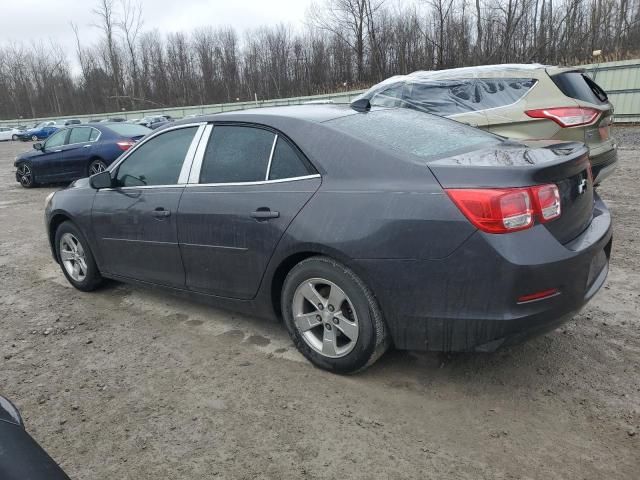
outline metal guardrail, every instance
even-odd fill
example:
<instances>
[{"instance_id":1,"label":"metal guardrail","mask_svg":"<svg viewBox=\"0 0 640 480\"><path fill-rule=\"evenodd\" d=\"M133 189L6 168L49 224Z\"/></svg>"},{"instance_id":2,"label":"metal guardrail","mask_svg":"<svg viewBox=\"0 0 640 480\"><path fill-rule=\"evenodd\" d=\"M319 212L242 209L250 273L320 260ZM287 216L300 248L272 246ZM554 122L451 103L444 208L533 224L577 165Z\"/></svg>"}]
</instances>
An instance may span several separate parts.
<instances>
[{"instance_id":1,"label":"metal guardrail","mask_svg":"<svg viewBox=\"0 0 640 480\"><path fill-rule=\"evenodd\" d=\"M0 126L9 125L31 125L37 122L51 120L79 119L85 122L94 118L113 118L138 119L146 116L166 114L179 117L195 114L211 114L257 107L264 107L302 104L307 102L330 101L337 103L348 103L365 90L352 91L329 94L256 101L227 103L197 106L175 107L145 110L128 111L97 114L27 119L0 120ZM607 91L610 99L615 108L615 117L617 122L640 122L640 59L585 65L581 66Z\"/></svg>"}]
</instances>

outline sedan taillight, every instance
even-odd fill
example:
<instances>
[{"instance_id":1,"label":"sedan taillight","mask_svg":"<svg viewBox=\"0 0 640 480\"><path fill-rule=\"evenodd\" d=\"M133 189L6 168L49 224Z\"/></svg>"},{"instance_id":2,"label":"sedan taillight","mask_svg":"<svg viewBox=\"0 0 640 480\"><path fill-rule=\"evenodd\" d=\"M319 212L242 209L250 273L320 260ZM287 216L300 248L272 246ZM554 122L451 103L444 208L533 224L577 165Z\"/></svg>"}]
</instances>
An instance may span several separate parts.
<instances>
[{"instance_id":1,"label":"sedan taillight","mask_svg":"<svg viewBox=\"0 0 640 480\"><path fill-rule=\"evenodd\" d=\"M530 228L534 223L535 218L544 223L560 216L561 212L559 191L557 186L552 184L538 186L497 189L446 189L446 192L455 204L474 226L485 232L499 234L513 232Z\"/></svg>"},{"instance_id":2,"label":"sedan taillight","mask_svg":"<svg viewBox=\"0 0 640 480\"><path fill-rule=\"evenodd\" d=\"M135 142L130 140L126 141L119 141L117 142L117 146L123 151L125 151L135 144Z\"/></svg>"},{"instance_id":3,"label":"sedan taillight","mask_svg":"<svg viewBox=\"0 0 640 480\"><path fill-rule=\"evenodd\" d=\"M556 107L558 108L537 109L524 111L530 118L545 118L553 121L562 127L572 127L590 124L594 122L601 113L599 109L584 107Z\"/></svg>"}]
</instances>

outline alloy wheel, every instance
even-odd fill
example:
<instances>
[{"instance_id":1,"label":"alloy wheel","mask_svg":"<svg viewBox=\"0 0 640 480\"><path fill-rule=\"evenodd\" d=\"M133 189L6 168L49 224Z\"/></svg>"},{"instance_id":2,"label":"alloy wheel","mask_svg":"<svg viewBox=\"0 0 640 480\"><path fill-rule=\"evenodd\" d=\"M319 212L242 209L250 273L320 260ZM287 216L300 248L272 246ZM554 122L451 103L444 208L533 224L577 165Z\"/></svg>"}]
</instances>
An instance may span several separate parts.
<instances>
[{"instance_id":1,"label":"alloy wheel","mask_svg":"<svg viewBox=\"0 0 640 480\"><path fill-rule=\"evenodd\" d=\"M358 339L359 329L358 320L355 310L351 301L343 290L333 282L322 278L312 278L300 283L293 296L292 309L294 323L306 344L321 355L331 358L338 358L343 357L350 353L356 345Z\"/></svg>"},{"instance_id":2,"label":"alloy wheel","mask_svg":"<svg viewBox=\"0 0 640 480\"><path fill-rule=\"evenodd\" d=\"M105 163L100 160L95 160L90 164L89 171L89 176L94 175L101 172L106 170L107 167Z\"/></svg>"},{"instance_id":3,"label":"alloy wheel","mask_svg":"<svg viewBox=\"0 0 640 480\"><path fill-rule=\"evenodd\" d=\"M61 238L59 248L60 258L67 273L75 282L82 282L86 278L87 272L87 268L86 255L83 247L79 240L71 233L65 233Z\"/></svg>"},{"instance_id":4,"label":"alloy wheel","mask_svg":"<svg viewBox=\"0 0 640 480\"><path fill-rule=\"evenodd\" d=\"M30 166L24 163L23 163L18 166L17 171L17 175L20 182L22 186L27 187L31 187L33 180L33 176Z\"/></svg>"},{"instance_id":5,"label":"alloy wheel","mask_svg":"<svg viewBox=\"0 0 640 480\"><path fill-rule=\"evenodd\" d=\"M35 135L34 135L31 137L32 141L36 142L38 139L39 138Z\"/></svg>"}]
</instances>

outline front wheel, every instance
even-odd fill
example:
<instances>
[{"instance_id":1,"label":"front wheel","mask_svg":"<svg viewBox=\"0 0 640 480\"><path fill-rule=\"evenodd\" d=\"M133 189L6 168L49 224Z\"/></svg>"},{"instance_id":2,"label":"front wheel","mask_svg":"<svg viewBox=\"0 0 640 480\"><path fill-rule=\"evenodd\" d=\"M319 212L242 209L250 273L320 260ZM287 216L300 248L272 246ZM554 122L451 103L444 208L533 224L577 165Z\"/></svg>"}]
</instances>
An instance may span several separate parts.
<instances>
[{"instance_id":1,"label":"front wheel","mask_svg":"<svg viewBox=\"0 0 640 480\"><path fill-rule=\"evenodd\" d=\"M17 165L16 178L23 188L32 188L35 184L35 179L32 168L29 164L25 163L21 163Z\"/></svg>"},{"instance_id":2,"label":"front wheel","mask_svg":"<svg viewBox=\"0 0 640 480\"><path fill-rule=\"evenodd\" d=\"M381 311L373 294L360 278L349 268L327 257L312 257L301 262L290 271L285 280L282 293L281 304L285 324L294 343L300 352L317 367L338 373L353 373L364 369L375 362L386 350L389 344L388 332L383 320Z\"/></svg>"},{"instance_id":3,"label":"front wheel","mask_svg":"<svg viewBox=\"0 0 640 480\"><path fill-rule=\"evenodd\" d=\"M56 231L55 240L56 252L58 261L67 280L76 288L82 291L88 292L96 289L103 283L103 279L98 269L88 243L80 230L71 221L66 221L61 224Z\"/></svg>"},{"instance_id":4,"label":"front wheel","mask_svg":"<svg viewBox=\"0 0 640 480\"><path fill-rule=\"evenodd\" d=\"M34 142L38 141L38 139L37 135L33 135L31 138Z\"/></svg>"},{"instance_id":5,"label":"front wheel","mask_svg":"<svg viewBox=\"0 0 640 480\"><path fill-rule=\"evenodd\" d=\"M20 138L15 134L13 135L12 136L12 141L16 141Z\"/></svg>"},{"instance_id":6,"label":"front wheel","mask_svg":"<svg viewBox=\"0 0 640 480\"><path fill-rule=\"evenodd\" d=\"M89 164L88 169L88 176L91 176L104 171L107 169L107 165L102 160L98 159L95 159Z\"/></svg>"}]
</instances>

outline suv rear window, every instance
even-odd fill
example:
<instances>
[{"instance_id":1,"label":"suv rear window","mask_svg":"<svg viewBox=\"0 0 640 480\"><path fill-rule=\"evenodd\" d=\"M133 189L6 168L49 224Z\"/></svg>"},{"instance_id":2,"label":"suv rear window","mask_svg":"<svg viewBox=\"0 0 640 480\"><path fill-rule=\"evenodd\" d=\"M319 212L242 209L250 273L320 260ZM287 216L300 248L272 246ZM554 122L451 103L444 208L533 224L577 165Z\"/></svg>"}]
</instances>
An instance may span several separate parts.
<instances>
[{"instance_id":1,"label":"suv rear window","mask_svg":"<svg viewBox=\"0 0 640 480\"><path fill-rule=\"evenodd\" d=\"M608 98L606 92L591 79L581 72L567 72L551 76L551 78L556 85L566 96L583 101L598 105L608 103Z\"/></svg>"},{"instance_id":2,"label":"suv rear window","mask_svg":"<svg viewBox=\"0 0 640 480\"><path fill-rule=\"evenodd\" d=\"M494 135L468 126L455 121L408 109L386 109L382 110L374 110L368 113L344 116L325 123L348 134L377 145L430 160L477 149L487 146L497 144L502 141Z\"/></svg>"}]
</instances>

